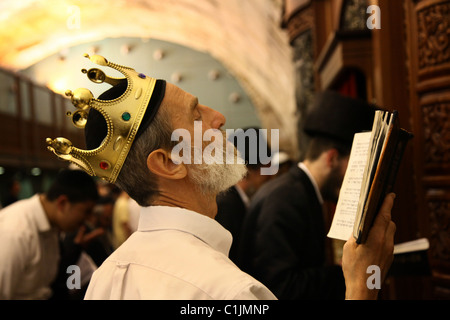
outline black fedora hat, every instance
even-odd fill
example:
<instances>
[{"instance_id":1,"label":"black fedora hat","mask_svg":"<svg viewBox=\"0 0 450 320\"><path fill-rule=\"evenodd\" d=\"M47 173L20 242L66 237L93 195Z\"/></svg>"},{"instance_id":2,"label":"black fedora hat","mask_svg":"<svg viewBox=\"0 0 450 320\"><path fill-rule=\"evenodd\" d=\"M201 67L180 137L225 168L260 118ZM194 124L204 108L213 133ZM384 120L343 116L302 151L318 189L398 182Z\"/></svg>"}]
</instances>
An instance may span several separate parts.
<instances>
[{"instance_id":1,"label":"black fedora hat","mask_svg":"<svg viewBox=\"0 0 450 320\"><path fill-rule=\"evenodd\" d=\"M366 131L370 131L372 128L375 112L381 108L362 100L347 97L333 91L326 91L317 94L312 108L306 115L303 128L303 131L312 137L317 136L321 136L342 141L348 143L352 143L353 139L355 133Z\"/></svg>"}]
</instances>

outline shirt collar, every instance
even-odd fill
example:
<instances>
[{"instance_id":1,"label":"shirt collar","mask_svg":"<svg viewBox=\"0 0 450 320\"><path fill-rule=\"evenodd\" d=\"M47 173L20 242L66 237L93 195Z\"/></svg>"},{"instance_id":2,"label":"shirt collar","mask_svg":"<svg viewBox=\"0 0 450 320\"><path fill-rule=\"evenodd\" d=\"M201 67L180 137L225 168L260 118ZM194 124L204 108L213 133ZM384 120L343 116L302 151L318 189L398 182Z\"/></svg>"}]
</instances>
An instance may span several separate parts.
<instances>
[{"instance_id":1,"label":"shirt collar","mask_svg":"<svg viewBox=\"0 0 450 320\"><path fill-rule=\"evenodd\" d=\"M213 219L193 211L177 207L159 206L141 207L138 231L176 230L189 233L206 243L214 249L228 256L232 241L232 237L231 233L221 226L218 222Z\"/></svg>"},{"instance_id":2,"label":"shirt collar","mask_svg":"<svg viewBox=\"0 0 450 320\"><path fill-rule=\"evenodd\" d=\"M318 199L320 204L322 205L324 202L324 201L319 188L314 178L309 170L306 165L302 162L301 161L298 165L300 169L302 169L306 174L309 178L314 188Z\"/></svg>"}]
</instances>

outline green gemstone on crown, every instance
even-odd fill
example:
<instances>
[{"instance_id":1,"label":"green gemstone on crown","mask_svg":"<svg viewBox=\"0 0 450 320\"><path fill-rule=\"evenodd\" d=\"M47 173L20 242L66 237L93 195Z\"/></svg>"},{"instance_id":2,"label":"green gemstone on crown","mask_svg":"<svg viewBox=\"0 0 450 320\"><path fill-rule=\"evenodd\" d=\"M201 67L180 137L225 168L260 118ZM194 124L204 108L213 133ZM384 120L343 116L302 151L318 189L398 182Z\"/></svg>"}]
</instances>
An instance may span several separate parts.
<instances>
[{"instance_id":1,"label":"green gemstone on crown","mask_svg":"<svg viewBox=\"0 0 450 320\"><path fill-rule=\"evenodd\" d=\"M122 119L125 121L129 121L131 118L131 114L127 112L124 112L122 115Z\"/></svg>"}]
</instances>

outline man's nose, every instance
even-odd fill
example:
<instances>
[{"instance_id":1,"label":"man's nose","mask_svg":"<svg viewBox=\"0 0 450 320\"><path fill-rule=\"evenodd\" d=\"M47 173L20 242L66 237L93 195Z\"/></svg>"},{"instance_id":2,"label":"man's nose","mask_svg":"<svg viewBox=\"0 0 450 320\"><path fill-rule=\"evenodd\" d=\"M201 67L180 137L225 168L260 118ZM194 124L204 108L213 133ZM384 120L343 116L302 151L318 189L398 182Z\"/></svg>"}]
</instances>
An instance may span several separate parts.
<instances>
[{"instance_id":1,"label":"man's nose","mask_svg":"<svg viewBox=\"0 0 450 320\"><path fill-rule=\"evenodd\" d=\"M206 119L211 127L211 128L215 129L219 129L226 124L226 120L225 116L221 113L213 109L206 106L203 106L204 110L204 115L206 115Z\"/></svg>"}]
</instances>

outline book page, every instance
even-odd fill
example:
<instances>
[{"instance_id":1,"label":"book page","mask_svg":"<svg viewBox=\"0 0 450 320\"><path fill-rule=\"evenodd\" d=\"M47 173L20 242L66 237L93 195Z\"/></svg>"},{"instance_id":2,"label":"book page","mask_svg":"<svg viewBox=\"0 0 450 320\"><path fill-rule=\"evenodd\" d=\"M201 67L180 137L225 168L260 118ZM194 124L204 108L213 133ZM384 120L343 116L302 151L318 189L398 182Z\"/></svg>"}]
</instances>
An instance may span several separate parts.
<instances>
[{"instance_id":1,"label":"book page","mask_svg":"<svg viewBox=\"0 0 450 320\"><path fill-rule=\"evenodd\" d=\"M370 132L364 132L355 134L348 165L341 188L339 198L333 220L332 225L328 234L328 237L347 241L352 234L359 201L364 172L367 162L372 133Z\"/></svg>"},{"instance_id":2,"label":"book page","mask_svg":"<svg viewBox=\"0 0 450 320\"><path fill-rule=\"evenodd\" d=\"M373 125L372 129L372 133L368 149L367 163L363 175L363 180L362 180L360 196L357 209L355 221L356 221L355 229L359 228L359 223L361 220L364 207L371 181L373 171L374 155L376 151L382 126L384 112L380 111L376 111Z\"/></svg>"},{"instance_id":3,"label":"book page","mask_svg":"<svg viewBox=\"0 0 450 320\"><path fill-rule=\"evenodd\" d=\"M354 228L353 233L354 237L358 239L362 224L364 224L365 218L365 207L366 203L372 184L374 176L378 166L380 154L381 154L383 149L386 145L386 139L389 128L391 115L389 112L385 112L377 111L380 115L380 123L377 123L377 135L374 137L372 149L369 155L369 163L364 174L364 178L362 186Z\"/></svg>"},{"instance_id":4,"label":"book page","mask_svg":"<svg viewBox=\"0 0 450 320\"><path fill-rule=\"evenodd\" d=\"M420 239L419 239L403 243L397 244L394 246L394 254L400 254L418 251L422 251L430 249L429 248L429 240L426 238L422 238Z\"/></svg>"},{"instance_id":5,"label":"book page","mask_svg":"<svg viewBox=\"0 0 450 320\"><path fill-rule=\"evenodd\" d=\"M96 264L95 263L89 255L83 251L82 252L78 261L77 262L77 266L79 266L81 273L81 277L80 282L81 286L88 284L91 278L93 273L97 268Z\"/></svg>"}]
</instances>

